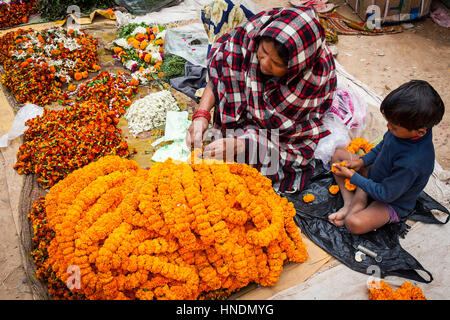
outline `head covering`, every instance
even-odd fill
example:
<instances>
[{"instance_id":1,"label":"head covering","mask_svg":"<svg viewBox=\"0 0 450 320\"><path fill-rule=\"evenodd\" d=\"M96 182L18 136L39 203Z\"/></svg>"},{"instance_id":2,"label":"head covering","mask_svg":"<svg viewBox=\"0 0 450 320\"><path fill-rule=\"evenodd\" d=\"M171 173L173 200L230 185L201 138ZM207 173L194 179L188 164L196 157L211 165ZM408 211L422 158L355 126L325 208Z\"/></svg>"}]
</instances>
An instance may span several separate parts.
<instances>
[{"instance_id":1,"label":"head covering","mask_svg":"<svg viewBox=\"0 0 450 320\"><path fill-rule=\"evenodd\" d=\"M312 8L305 7L300 8L276 8L260 12L245 23L221 37L212 47L208 57L208 71L209 81L216 95L216 106L214 122L216 128L223 129L239 128L245 131L244 138L258 141L260 129L278 130L279 138L279 158L280 166L276 173L270 176L274 182L274 188L284 191L294 191L302 188L305 178L301 176L307 170L312 170L312 164L307 168L313 158L314 150L320 138L330 134L320 119L324 112L330 107L336 85L335 65L333 58L326 45L325 32ZM261 72L257 54L259 39L265 35L284 45L289 53L288 72L280 78L273 77L269 79ZM258 165L260 170L264 175L264 168Z\"/></svg>"}]
</instances>

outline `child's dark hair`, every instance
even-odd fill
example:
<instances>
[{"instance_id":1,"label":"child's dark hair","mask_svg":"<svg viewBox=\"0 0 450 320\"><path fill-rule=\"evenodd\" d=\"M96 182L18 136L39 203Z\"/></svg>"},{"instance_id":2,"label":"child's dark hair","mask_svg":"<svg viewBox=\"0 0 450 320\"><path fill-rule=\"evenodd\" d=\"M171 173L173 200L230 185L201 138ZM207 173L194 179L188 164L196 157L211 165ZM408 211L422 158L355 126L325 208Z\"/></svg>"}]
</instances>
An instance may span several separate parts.
<instances>
[{"instance_id":1,"label":"child's dark hair","mask_svg":"<svg viewBox=\"0 0 450 320\"><path fill-rule=\"evenodd\" d=\"M288 50L284 45L279 42L268 36L263 36L259 39L262 41L271 42L274 44L275 49L276 49L279 56L282 60L286 67L287 65L288 67L289 58L289 54Z\"/></svg>"},{"instance_id":2,"label":"child's dark hair","mask_svg":"<svg viewBox=\"0 0 450 320\"><path fill-rule=\"evenodd\" d=\"M428 82L421 80L412 80L402 85L388 94L381 104L380 110L387 120L395 125L400 126L409 130L415 130L423 128L431 128L439 123L443 117L445 109L444 104L441 98L434 88Z\"/></svg>"}]
</instances>

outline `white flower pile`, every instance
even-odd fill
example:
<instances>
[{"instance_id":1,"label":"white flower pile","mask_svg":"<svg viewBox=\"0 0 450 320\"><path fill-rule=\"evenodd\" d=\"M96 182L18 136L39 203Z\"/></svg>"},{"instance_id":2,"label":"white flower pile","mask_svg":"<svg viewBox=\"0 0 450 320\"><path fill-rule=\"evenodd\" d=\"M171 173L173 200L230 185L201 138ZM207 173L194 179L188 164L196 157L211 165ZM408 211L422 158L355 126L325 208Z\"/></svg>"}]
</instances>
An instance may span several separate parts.
<instances>
[{"instance_id":1,"label":"white flower pile","mask_svg":"<svg viewBox=\"0 0 450 320\"><path fill-rule=\"evenodd\" d=\"M134 101L127 111L124 116L128 123L130 133L136 136L141 132L151 130L165 124L166 115L167 111L179 111L178 103L168 90L163 90L157 92L151 93L141 99Z\"/></svg>"}]
</instances>

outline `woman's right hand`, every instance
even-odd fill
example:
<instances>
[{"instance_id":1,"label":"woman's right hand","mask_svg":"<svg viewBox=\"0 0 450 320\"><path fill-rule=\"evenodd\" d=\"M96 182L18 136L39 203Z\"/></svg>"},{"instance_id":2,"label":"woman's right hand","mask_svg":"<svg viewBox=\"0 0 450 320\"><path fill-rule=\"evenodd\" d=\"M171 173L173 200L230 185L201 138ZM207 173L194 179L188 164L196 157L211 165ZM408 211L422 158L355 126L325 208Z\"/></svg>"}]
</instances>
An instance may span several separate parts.
<instances>
[{"instance_id":1,"label":"woman's right hand","mask_svg":"<svg viewBox=\"0 0 450 320\"><path fill-rule=\"evenodd\" d=\"M203 117L198 117L192 121L190 126L188 129L186 137L186 143L189 148L200 148L202 147L203 139L204 132L208 129L209 123L207 119Z\"/></svg>"}]
</instances>

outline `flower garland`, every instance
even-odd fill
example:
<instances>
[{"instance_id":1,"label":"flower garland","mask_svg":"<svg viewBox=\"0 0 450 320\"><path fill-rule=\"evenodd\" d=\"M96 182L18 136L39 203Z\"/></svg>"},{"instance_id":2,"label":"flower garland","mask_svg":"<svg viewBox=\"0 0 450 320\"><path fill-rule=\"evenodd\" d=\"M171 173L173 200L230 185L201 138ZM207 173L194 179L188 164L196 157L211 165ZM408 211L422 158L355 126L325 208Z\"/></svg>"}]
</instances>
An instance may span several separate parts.
<instances>
[{"instance_id":1,"label":"flower garland","mask_svg":"<svg viewBox=\"0 0 450 320\"><path fill-rule=\"evenodd\" d=\"M373 147L374 149L374 145L362 138L354 138L350 143L345 149L355 154L359 152L360 156L362 156L369 152ZM361 150L365 151L362 153L360 153L360 149Z\"/></svg>"},{"instance_id":2,"label":"flower garland","mask_svg":"<svg viewBox=\"0 0 450 320\"><path fill-rule=\"evenodd\" d=\"M422 291L420 287L414 286L410 282L404 281L399 289L393 290L385 281L381 280L378 287L376 287L374 282L371 283L368 288L369 292L369 299L372 300L427 300Z\"/></svg>"},{"instance_id":3,"label":"flower garland","mask_svg":"<svg viewBox=\"0 0 450 320\"><path fill-rule=\"evenodd\" d=\"M32 219L36 237L35 248L46 254L35 254L39 274L47 283L52 293L62 295L54 298L117 299L196 299L207 297L209 292L220 292L221 298L253 282L266 286L275 285L286 261L303 262L307 259L307 253L294 219L295 211L293 205L273 191L270 181L253 168L244 164L204 163L194 164L174 163L170 159L163 163L155 163L150 170L142 170L135 161L123 159L117 156L105 156L72 173L51 188L46 197L35 205L41 214L45 209L45 219ZM81 288L70 293L58 291L58 284L69 280L68 267L74 265L80 268ZM42 224L51 236L39 237ZM50 273L57 279L49 281L44 275Z\"/></svg>"},{"instance_id":4,"label":"flower garland","mask_svg":"<svg viewBox=\"0 0 450 320\"><path fill-rule=\"evenodd\" d=\"M37 0L16 0L12 1L8 0L0 0L0 29L8 28L20 24L27 23L29 16L37 12L38 11Z\"/></svg>"},{"instance_id":5,"label":"flower garland","mask_svg":"<svg viewBox=\"0 0 450 320\"><path fill-rule=\"evenodd\" d=\"M118 38L113 41L114 46L114 57L123 63L124 67L133 72L133 77L137 79L142 84L147 84L154 80L158 80L165 75L161 71L161 67L164 57L163 48L165 32L165 28L161 26L151 26L144 23L137 24L131 23L121 29L118 34Z\"/></svg>"},{"instance_id":6,"label":"flower garland","mask_svg":"<svg viewBox=\"0 0 450 320\"><path fill-rule=\"evenodd\" d=\"M83 31L67 30L63 28L52 28L42 31L20 29L10 32L0 38L0 62L3 66L5 71L1 78L2 83L14 96L18 103L29 102L43 106L59 99L62 93L62 85L70 83L73 79L78 80L88 77L88 72L95 72L99 70L97 54L97 40Z\"/></svg>"}]
</instances>

